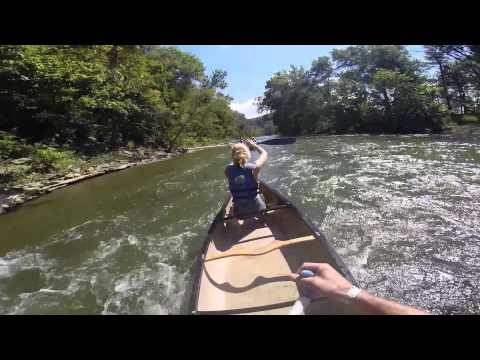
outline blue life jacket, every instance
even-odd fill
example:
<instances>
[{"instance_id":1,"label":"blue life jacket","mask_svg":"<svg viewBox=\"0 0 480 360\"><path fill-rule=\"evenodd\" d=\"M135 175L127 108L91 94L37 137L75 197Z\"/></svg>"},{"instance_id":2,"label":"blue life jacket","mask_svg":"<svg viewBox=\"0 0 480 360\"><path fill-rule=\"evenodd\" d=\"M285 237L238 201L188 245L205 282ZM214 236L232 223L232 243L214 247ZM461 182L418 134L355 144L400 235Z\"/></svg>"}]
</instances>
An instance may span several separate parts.
<instances>
[{"instance_id":1,"label":"blue life jacket","mask_svg":"<svg viewBox=\"0 0 480 360\"><path fill-rule=\"evenodd\" d=\"M259 185L255 178L253 174L253 169L255 169L255 164L251 163L248 163L243 167L236 165L231 164L226 166L225 170L225 174L228 178L230 191L232 195L234 201L238 199L255 199L259 191Z\"/></svg>"}]
</instances>

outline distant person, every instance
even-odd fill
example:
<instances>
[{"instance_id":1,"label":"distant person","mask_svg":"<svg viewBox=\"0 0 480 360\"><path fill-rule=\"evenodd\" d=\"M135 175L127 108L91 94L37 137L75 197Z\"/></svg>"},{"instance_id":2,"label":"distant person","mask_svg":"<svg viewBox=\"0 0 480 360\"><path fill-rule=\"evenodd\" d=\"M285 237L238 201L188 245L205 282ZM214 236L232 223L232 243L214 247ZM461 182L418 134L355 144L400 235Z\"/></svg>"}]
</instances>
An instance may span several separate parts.
<instances>
[{"instance_id":1,"label":"distant person","mask_svg":"<svg viewBox=\"0 0 480 360\"><path fill-rule=\"evenodd\" d=\"M428 313L412 307L403 305L377 297L365 291L355 287L340 274L330 265L325 263L304 263L296 273L290 275L291 279L298 282L300 288L300 292L311 299L322 297L326 297L335 301L350 303L355 309L364 314L381 315L428 315ZM313 272L314 276L306 278L301 278L299 274L303 270L309 270Z\"/></svg>"},{"instance_id":2,"label":"distant person","mask_svg":"<svg viewBox=\"0 0 480 360\"><path fill-rule=\"evenodd\" d=\"M233 200L233 215L237 216L242 214L266 210L266 205L259 192L259 175L261 170L267 162L268 156L267 152L261 147L251 140L245 140L231 146L232 163L226 166L225 171L225 175L228 181L229 187ZM251 158L251 154L250 150L256 150L260 155L258 159L253 163L248 162Z\"/></svg>"}]
</instances>

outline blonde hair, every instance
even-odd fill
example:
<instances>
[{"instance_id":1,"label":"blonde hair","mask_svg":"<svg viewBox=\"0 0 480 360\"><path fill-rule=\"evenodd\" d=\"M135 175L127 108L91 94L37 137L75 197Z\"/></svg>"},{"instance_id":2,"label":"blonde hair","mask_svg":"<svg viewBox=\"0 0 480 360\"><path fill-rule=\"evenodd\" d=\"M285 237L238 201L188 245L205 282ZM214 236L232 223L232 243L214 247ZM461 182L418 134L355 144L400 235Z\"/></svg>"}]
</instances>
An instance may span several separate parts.
<instances>
[{"instance_id":1,"label":"blonde hair","mask_svg":"<svg viewBox=\"0 0 480 360\"><path fill-rule=\"evenodd\" d=\"M251 157L251 154L249 149L245 144L241 143L236 143L238 144L231 145L231 152L232 160L234 164L243 167Z\"/></svg>"}]
</instances>

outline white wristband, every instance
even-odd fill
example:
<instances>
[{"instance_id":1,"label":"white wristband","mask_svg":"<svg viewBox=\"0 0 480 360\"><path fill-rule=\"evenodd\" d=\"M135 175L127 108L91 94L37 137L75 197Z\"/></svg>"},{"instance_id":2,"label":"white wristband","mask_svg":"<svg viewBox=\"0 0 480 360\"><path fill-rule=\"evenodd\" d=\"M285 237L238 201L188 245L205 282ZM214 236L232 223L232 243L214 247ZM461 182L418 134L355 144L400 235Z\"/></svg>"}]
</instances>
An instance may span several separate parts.
<instances>
[{"instance_id":1,"label":"white wristband","mask_svg":"<svg viewBox=\"0 0 480 360\"><path fill-rule=\"evenodd\" d=\"M350 298L348 299L354 299L359 295L362 290L359 288L355 286L353 286L347 291L346 295Z\"/></svg>"}]
</instances>

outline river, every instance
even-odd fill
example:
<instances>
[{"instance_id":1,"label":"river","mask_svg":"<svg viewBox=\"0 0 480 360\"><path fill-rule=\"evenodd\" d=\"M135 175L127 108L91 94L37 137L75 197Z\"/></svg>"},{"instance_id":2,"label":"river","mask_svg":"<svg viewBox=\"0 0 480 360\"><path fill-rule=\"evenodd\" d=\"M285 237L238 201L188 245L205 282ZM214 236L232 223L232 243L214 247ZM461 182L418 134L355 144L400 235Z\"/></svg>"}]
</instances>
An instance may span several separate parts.
<instances>
[{"instance_id":1,"label":"river","mask_svg":"<svg viewBox=\"0 0 480 360\"><path fill-rule=\"evenodd\" d=\"M374 293L425 309L435 314L459 314L480 313L480 139L445 136L373 136L355 135L301 138L293 145L265 147L270 155L269 165L262 174L262 178L292 200L329 239L362 287ZM57 191L25 204L13 212L0 216L0 314L186 314L191 284L191 269L211 221L228 194L222 172L229 155L225 148L211 148L163 161L92 179Z\"/></svg>"}]
</instances>

